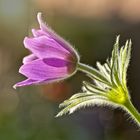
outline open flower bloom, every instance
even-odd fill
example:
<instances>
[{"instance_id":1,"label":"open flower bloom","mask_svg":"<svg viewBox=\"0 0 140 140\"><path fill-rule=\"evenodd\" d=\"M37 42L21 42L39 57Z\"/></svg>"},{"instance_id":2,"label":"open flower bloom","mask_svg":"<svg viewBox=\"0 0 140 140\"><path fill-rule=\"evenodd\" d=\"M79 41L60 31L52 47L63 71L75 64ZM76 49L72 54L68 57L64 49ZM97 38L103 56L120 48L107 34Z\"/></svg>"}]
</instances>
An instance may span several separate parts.
<instances>
[{"instance_id":1,"label":"open flower bloom","mask_svg":"<svg viewBox=\"0 0 140 140\"><path fill-rule=\"evenodd\" d=\"M14 88L22 86L24 86L36 84L41 84L53 82L62 80L67 78L74 74L76 72L77 64L79 61L79 57L77 53L71 45L53 31L43 22L41 17L41 13L38 13L37 17L40 27L40 29L36 30L37 29L32 29L33 37L25 37L24 42L25 48L29 49L31 52L31 54L23 58L23 65L20 67L19 72L20 73L27 77L27 79L14 85Z\"/></svg>"}]
</instances>

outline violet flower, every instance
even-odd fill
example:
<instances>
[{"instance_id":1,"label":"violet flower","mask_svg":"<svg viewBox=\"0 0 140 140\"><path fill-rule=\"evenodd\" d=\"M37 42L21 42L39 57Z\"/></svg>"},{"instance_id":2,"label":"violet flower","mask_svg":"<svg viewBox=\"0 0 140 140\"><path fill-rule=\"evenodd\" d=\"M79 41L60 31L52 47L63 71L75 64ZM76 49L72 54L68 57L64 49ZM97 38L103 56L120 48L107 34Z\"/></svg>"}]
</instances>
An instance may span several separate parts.
<instances>
[{"instance_id":1,"label":"violet flower","mask_svg":"<svg viewBox=\"0 0 140 140\"><path fill-rule=\"evenodd\" d=\"M41 84L53 82L58 81L65 79L69 77L75 73L77 69L77 64L79 61L79 55L71 45L58 35L45 24L42 19L41 14L42 13L38 13L37 15L37 19L39 23L40 27L40 29L36 30L37 29L32 29L33 37L25 37L24 42L25 48L26 48L31 51L31 54L23 58L23 65L20 67L19 72L20 73L27 77L27 79L18 83L14 85L14 88L24 86L36 84Z\"/></svg>"}]
</instances>

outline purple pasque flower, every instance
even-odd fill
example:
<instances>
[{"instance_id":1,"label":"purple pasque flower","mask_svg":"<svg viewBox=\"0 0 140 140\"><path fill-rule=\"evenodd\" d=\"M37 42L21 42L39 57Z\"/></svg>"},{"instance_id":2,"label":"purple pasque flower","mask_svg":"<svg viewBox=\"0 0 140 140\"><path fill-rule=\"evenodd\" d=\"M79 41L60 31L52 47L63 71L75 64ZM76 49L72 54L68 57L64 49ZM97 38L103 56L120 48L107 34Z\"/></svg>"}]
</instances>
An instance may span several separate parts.
<instances>
[{"instance_id":1,"label":"purple pasque flower","mask_svg":"<svg viewBox=\"0 0 140 140\"><path fill-rule=\"evenodd\" d=\"M23 65L20 67L19 72L20 73L27 77L27 79L18 83L14 85L14 88L24 86L36 84L40 84L49 83L62 80L67 78L74 74L76 72L77 64L79 61L79 55L71 45L58 35L42 21L41 13L37 13L37 17L40 27L40 29L32 29L33 37L25 37L24 42L25 48L26 48L31 51L31 54L23 58Z\"/></svg>"}]
</instances>

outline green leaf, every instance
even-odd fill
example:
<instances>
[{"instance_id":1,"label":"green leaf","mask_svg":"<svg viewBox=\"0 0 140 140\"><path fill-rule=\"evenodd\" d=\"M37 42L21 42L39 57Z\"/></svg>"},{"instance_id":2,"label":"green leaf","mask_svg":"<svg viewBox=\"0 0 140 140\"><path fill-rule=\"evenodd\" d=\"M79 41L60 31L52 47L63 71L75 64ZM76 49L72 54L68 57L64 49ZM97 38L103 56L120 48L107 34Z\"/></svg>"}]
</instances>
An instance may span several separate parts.
<instances>
[{"instance_id":1,"label":"green leaf","mask_svg":"<svg viewBox=\"0 0 140 140\"><path fill-rule=\"evenodd\" d=\"M99 62L97 62L97 69L91 67L84 64L79 63L78 66L78 70L79 70L87 74L93 81L92 83L86 82L84 80L82 89L83 91L82 93L78 93L74 95L69 99L60 104L60 107L64 107L64 109L56 116L60 116L67 113L71 114L72 113L79 108L91 105L93 106L96 105L109 105L114 107L117 106L122 107L129 98L129 94L128 93L126 75L130 59L131 47L132 44L130 39L128 42L127 40L125 46L120 47L119 44L119 36L117 36L112 53L111 58L106 60L106 63L102 64Z\"/></svg>"},{"instance_id":2,"label":"green leaf","mask_svg":"<svg viewBox=\"0 0 140 140\"><path fill-rule=\"evenodd\" d=\"M84 107L92 105L93 107L93 105L97 105L99 106L104 104L108 104L107 100L108 99L101 96L86 96L76 99L72 102L69 100L68 100L65 102L59 105L61 106L59 107L66 106L63 110L58 113L56 117L61 116L67 113L71 114L72 113L78 109Z\"/></svg>"}]
</instances>

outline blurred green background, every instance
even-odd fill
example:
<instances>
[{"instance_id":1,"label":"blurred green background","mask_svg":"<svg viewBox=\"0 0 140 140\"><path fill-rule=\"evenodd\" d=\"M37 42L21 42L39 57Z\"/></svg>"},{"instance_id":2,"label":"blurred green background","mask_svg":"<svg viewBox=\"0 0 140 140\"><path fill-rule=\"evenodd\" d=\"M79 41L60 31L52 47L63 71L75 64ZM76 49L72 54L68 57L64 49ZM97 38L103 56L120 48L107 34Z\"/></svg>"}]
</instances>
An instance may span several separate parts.
<instances>
[{"instance_id":1,"label":"blurred green background","mask_svg":"<svg viewBox=\"0 0 140 140\"><path fill-rule=\"evenodd\" d=\"M55 118L55 116L59 110L58 106L63 100L68 98L73 94L81 90L82 80L88 80L86 76L79 72L71 78L65 81L55 84L39 86L34 86L19 88L15 91L12 87L15 83L24 79L25 79L22 75L18 74L18 70L22 63L22 58L30 53L25 49L23 45L23 40L25 36L31 35L31 28L38 28L36 17L37 12L42 12L45 20L53 29L76 47L81 56L81 61L90 65L96 67L96 61L105 62L105 59L110 56L114 41L115 41L116 35L121 34L121 44L124 44L126 39L131 38L133 43L131 63L128 73L128 84L134 106L140 111L140 88L139 84L140 78L140 45L140 0L120 0L116 1L112 0L0 0L0 140L131 140L133 139L138 140L140 137L140 133L135 126L121 110L112 110L108 108L104 108L90 107L82 109L71 115L63 116L59 118Z\"/></svg>"}]
</instances>

